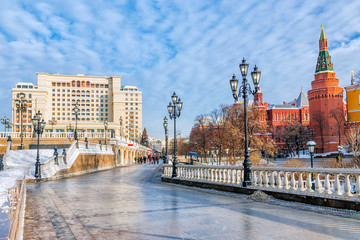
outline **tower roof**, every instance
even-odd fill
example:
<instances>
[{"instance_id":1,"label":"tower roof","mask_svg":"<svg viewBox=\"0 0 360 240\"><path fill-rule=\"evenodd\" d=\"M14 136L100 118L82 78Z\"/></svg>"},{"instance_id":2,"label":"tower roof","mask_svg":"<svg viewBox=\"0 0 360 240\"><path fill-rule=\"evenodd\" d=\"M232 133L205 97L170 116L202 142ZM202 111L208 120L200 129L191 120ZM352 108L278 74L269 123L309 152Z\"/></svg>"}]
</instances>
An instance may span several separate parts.
<instances>
[{"instance_id":1,"label":"tower roof","mask_svg":"<svg viewBox=\"0 0 360 240\"><path fill-rule=\"evenodd\" d=\"M302 89L301 90L301 91L297 99L296 100L296 106L298 107L309 106L309 102L307 97L304 93Z\"/></svg>"},{"instance_id":2,"label":"tower roof","mask_svg":"<svg viewBox=\"0 0 360 240\"><path fill-rule=\"evenodd\" d=\"M332 60L331 62L331 56L329 55L328 48L328 41L325 35L324 30L322 24L321 26L321 32L319 42L319 54L316 67L315 74L321 72L334 72Z\"/></svg>"},{"instance_id":3,"label":"tower roof","mask_svg":"<svg viewBox=\"0 0 360 240\"><path fill-rule=\"evenodd\" d=\"M321 29L320 40L325 39L326 39L326 37L323 29L323 25L321 25Z\"/></svg>"}]
</instances>

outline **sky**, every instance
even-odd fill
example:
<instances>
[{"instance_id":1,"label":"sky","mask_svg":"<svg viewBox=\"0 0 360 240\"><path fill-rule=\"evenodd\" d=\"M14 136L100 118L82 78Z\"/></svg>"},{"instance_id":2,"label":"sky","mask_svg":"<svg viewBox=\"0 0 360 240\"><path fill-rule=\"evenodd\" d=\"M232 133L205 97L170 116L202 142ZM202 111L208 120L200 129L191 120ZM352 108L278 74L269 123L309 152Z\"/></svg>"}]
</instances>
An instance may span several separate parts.
<instances>
[{"instance_id":1,"label":"sky","mask_svg":"<svg viewBox=\"0 0 360 240\"><path fill-rule=\"evenodd\" d=\"M11 116L11 90L18 81L37 83L36 72L57 73L68 75L83 74L97 76L122 76L122 85L136 85L143 93L143 126L151 137L164 138L163 118L168 115L167 106L174 90L183 102L183 109L177 123L177 129L182 137L188 137L197 115L209 113L222 104L228 105L233 103L229 82L233 73L240 77L239 64L243 56L250 65L249 72L256 64L262 73L260 83L264 101L271 103L279 103L292 100L298 96L302 86L306 94L310 88L314 75L318 51L318 42L322 24L329 43L329 50L340 86L344 87L350 85L350 71L360 71L360 1L322 1L306 0L290 1L268 0L257 1L217 0L142 0L93 1L81 0L54 0L50 1L14 0L2 0L0 6L0 116ZM173 133L173 122L169 126L169 132ZM248 80L252 81L249 73Z\"/></svg>"}]
</instances>

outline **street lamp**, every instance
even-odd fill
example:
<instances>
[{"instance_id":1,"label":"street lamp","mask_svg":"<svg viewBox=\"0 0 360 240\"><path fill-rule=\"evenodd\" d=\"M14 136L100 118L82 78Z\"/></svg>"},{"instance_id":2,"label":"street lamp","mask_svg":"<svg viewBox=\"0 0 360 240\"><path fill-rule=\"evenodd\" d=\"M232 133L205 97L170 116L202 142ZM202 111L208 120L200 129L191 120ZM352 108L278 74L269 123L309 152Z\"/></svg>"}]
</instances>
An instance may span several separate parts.
<instances>
[{"instance_id":1,"label":"street lamp","mask_svg":"<svg viewBox=\"0 0 360 240\"><path fill-rule=\"evenodd\" d=\"M52 127L52 132L54 132L54 125L58 124L57 123L56 119L54 117L50 120L48 120L48 122Z\"/></svg>"},{"instance_id":2,"label":"street lamp","mask_svg":"<svg viewBox=\"0 0 360 240\"><path fill-rule=\"evenodd\" d=\"M242 63L239 66L243 80L242 79L242 84L239 89L239 91L237 94L238 86L238 81L235 75L233 75L230 81L231 91L232 89L233 98L237 101L241 94L244 100L244 118L245 140L244 146L245 148L245 158L243 163L244 169L244 176L243 187L247 187L247 186L251 185L250 174L251 176L251 168L250 170L252 164L249 158L248 143L248 136L247 109L248 93L253 94L257 93L260 80L261 73L255 65L253 72L251 72L251 75L255 89L252 91L250 86L246 78L248 70L249 65L243 57Z\"/></svg>"},{"instance_id":3,"label":"street lamp","mask_svg":"<svg viewBox=\"0 0 360 240\"><path fill-rule=\"evenodd\" d=\"M122 117L121 115L119 119L120 125L120 130L119 135L120 133L120 139L121 137L122 133L121 135L122 130L122 126L123 122Z\"/></svg>"},{"instance_id":4,"label":"street lamp","mask_svg":"<svg viewBox=\"0 0 360 240\"><path fill-rule=\"evenodd\" d=\"M7 132L7 128L11 127L10 126L10 119L8 119L5 115L5 117L1 119L1 123L4 124L5 132Z\"/></svg>"},{"instance_id":5,"label":"street lamp","mask_svg":"<svg viewBox=\"0 0 360 240\"><path fill-rule=\"evenodd\" d=\"M229 154L229 149L225 149L227 156L227 161L229 165L229 159L228 152Z\"/></svg>"},{"instance_id":6,"label":"street lamp","mask_svg":"<svg viewBox=\"0 0 360 240\"><path fill-rule=\"evenodd\" d=\"M218 165L220 165L219 151L217 148L216 150L215 153L216 151L216 156L218 161Z\"/></svg>"},{"instance_id":7,"label":"street lamp","mask_svg":"<svg viewBox=\"0 0 360 240\"><path fill-rule=\"evenodd\" d=\"M340 144L337 148L338 148L338 152L339 152L337 160L337 163L339 163L339 161L342 161L342 154L343 148Z\"/></svg>"},{"instance_id":8,"label":"street lamp","mask_svg":"<svg viewBox=\"0 0 360 240\"><path fill-rule=\"evenodd\" d=\"M105 133L104 131L105 135L105 146L107 144L106 141L106 137L108 136L106 136L108 124L108 121L106 120L105 119L103 124L104 124Z\"/></svg>"},{"instance_id":9,"label":"street lamp","mask_svg":"<svg viewBox=\"0 0 360 240\"><path fill-rule=\"evenodd\" d=\"M310 152L311 162L311 168L313 168L313 162L314 152L316 144L314 141L308 141L307 143L309 154ZM313 173L311 175L312 187L313 191L315 189L314 180Z\"/></svg>"},{"instance_id":10,"label":"street lamp","mask_svg":"<svg viewBox=\"0 0 360 240\"><path fill-rule=\"evenodd\" d=\"M75 119L76 123L75 126L74 139L76 142L76 147L79 148L78 142L77 129L77 123L78 115L80 110L79 108L79 104L80 103L76 102L74 108L72 109L75 114Z\"/></svg>"},{"instance_id":11,"label":"street lamp","mask_svg":"<svg viewBox=\"0 0 360 240\"><path fill-rule=\"evenodd\" d=\"M44 120L41 120L42 113L39 111L38 112L32 119L33 126L38 138L37 141L37 154L35 166L35 177L38 179L42 178L41 177L40 163L39 152L39 143L40 135L42 134L46 124Z\"/></svg>"},{"instance_id":12,"label":"street lamp","mask_svg":"<svg viewBox=\"0 0 360 240\"><path fill-rule=\"evenodd\" d=\"M167 129L168 124L168 120L166 116L165 116L163 120L164 120L163 124L165 131L165 144L166 148L165 151L165 155L164 164L167 164L168 162L168 127Z\"/></svg>"},{"instance_id":13,"label":"street lamp","mask_svg":"<svg viewBox=\"0 0 360 240\"><path fill-rule=\"evenodd\" d=\"M25 94L21 92L20 94L19 92L19 98L15 99L15 103L18 110L19 113L20 111L20 116L21 126L20 124L21 132L21 136L20 134L21 140L21 144L20 149L22 149L24 148L23 141L23 114L26 110L27 109L27 105L28 101L25 98Z\"/></svg>"},{"instance_id":14,"label":"street lamp","mask_svg":"<svg viewBox=\"0 0 360 240\"><path fill-rule=\"evenodd\" d=\"M167 107L169 113L170 119L174 119L174 152L173 163L173 167L172 178L177 177L176 168L177 160L176 153L177 155L177 151L176 142L177 144L176 135L176 118L180 117L180 115L182 108L183 103L180 98L178 98L175 91L171 97L172 103L171 101Z\"/></svg>"}]
</instances>

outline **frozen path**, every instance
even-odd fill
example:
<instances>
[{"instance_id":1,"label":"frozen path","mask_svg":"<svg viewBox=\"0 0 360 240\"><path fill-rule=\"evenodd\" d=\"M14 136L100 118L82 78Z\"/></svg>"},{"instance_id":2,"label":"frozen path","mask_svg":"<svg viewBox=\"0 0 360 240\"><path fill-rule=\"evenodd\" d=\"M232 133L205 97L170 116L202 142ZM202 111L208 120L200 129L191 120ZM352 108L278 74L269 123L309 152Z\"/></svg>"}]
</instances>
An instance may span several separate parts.
<instances>
[{"instance_id":1,"label":"frozen path","mask_svg":"<svg viewBox=\"0 0 360 240\"><path fill-rule=\"evenodd\" d=\"M343 211L332 210L293 203L274 200L264 202L248 200L246 195L242 195L176 185L160 182L156 166L140 165L135 165L67 179L42 183L28 184L27 203L25 222L24 239L175 239L359 239L360 233L360 214Z\"/></svg>"}]
</instances>

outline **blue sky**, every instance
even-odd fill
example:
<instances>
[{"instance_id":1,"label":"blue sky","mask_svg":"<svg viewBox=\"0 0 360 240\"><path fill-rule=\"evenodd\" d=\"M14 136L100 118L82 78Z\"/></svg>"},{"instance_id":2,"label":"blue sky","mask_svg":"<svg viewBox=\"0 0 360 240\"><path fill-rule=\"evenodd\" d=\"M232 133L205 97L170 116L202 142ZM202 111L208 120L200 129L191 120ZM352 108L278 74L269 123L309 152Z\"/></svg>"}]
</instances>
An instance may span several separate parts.
<instances>
[{"instance_id":1,"label":"blue sky","mask_svg":"<svg viewBox=\"0 0 360 240\"><path fill-rule=\"evenodd\" d=\"M143 92L143 127L146 127L150 136L159 138L163 136L162 118L167 114L167 105L174 89L184 102L182 114L179 120L177 129L181 131L181 136L188 136L196 116L203 113L208 113L221 104L233 104L229 83L233 73L240 77L238 65L244 56L252 68L256 64L262 72L261 87L266 102L279 103L292 100L297 97L302 85L306 93L310 88L310 84L313 79L318 51L318 41L322 23L329 42L329 48L335 71L342 87L350 84L350 70L360 71L360 1L315 1L311 0L287 1L188 0L138 1L63 0L59 1L3 0L0 6L0 97L1 117L11 115L11 90L17 82L23 81L36 83L36 72L106 76L118 75L123 76L123 85L137 85Z\"/></svg>"}]
</instances>

